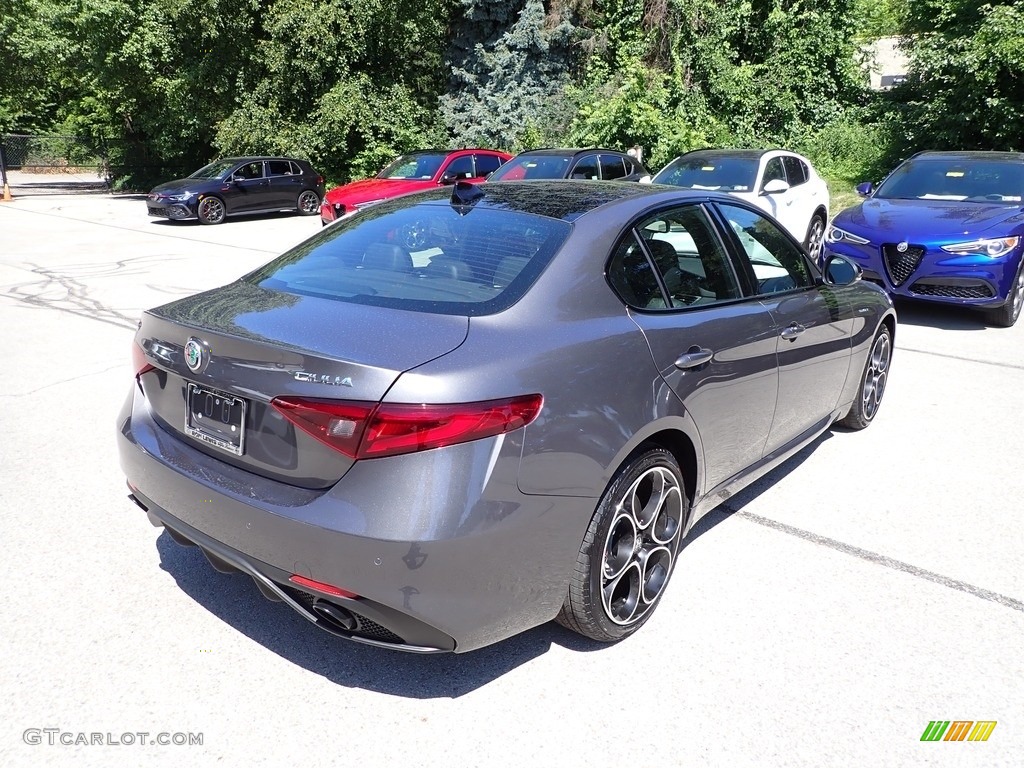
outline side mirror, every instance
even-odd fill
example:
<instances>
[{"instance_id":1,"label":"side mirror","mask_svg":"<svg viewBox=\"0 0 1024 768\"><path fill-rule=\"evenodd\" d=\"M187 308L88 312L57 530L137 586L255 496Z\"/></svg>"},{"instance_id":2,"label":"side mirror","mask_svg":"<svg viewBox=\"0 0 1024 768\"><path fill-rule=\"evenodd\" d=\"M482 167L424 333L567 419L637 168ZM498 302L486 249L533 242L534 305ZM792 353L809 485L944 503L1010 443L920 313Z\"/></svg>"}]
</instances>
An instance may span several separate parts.
<instances>
[{"instance_id":1,"label":"side mirror","mask_svg":"<svg viewBox=\"0 0 1024 768\"><path fill-rule=\"evenodd\" d=\"M230 177L230 182L236 183L242 181L245 177L240 174L236 173Z\"/></svg>"},{"instance_id":2,"label":"side mirror","mask_svg":"<svg viewBox=\"0 0 1024 768\"><path fill-rule=\"evenodd\" d=\"M838 254L832 254L826 260L822 271L826 283L834 285L849 285L861 279L861 269L857 264Z\"/></svg>"},{"instance_id":3,"label":"side mirror","mask_svg":"<svg viewBox=\"0 0 1024 768\"><path fill-rule=\"evenodd\" d=\"M872 182L864 182L857 185L855 189L858 195L862 197L867 197L871 195L874 189Z\"/></svg>"},{"instance_id":4,"label":"side mirror","mask_svg":"<svg viewBox=\"0 0 1024 768\"><path fill-rule=\"evenodd\" d=\"M786 181L779 179L772 179L765 183L760 194L767 195L778 194L786 192L790 189L790 185Z\"/></svg>"},{"instance_id":5,"label":"side mirror","mask_svg":"<svg viewBox=\"0 0 1024 768\"><path fill-rule=\"evenodd\" d=\"M453 173L446 173L442 175L440 180L440 184L445 185L449 185L455 183L458 179L458 175Z\"/></svg>"}]
</instances>

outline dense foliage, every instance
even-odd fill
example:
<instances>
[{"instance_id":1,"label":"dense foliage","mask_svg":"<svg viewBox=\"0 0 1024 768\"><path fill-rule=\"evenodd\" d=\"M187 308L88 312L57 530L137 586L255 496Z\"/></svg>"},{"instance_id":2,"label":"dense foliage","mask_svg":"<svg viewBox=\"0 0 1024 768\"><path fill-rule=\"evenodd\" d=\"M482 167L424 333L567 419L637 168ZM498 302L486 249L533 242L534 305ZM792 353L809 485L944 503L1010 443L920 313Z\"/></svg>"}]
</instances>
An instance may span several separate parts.
<instances>
[{"instance_id":1,"label":"dense foliage","mask_svg":"<svg viewBox=\"0 0 1024 768\"><path fill-rule=\"evenodd\" d=\"M120 184L138 187L225 154L282 152L308 157L334 181L369 174L398 152L426 146L483 144L512 150L553 144L644 146L646 163L655 169L680 151L707 145L784 145L808 153L827 174L853 179L918 148L1017 148L1022 134L1024 2L953 0L331 0L0 0L0 132L47 132L91 137L103 149ZM867 91L862 44L874 37L901 34L912 63L909 83L880 96Z\"/></svg>"},{"instance_id":2,"label":"dense foliage","mask_svg":"<svg viewBox=\"0 0 1024 768\"><path fill-rule=\"evenodd\" d=\"M904 46L912 61L909 82L888 94L884 115L891 129L887 134L893 156L928 148L1020 149L1024 140L1024 12L1024 1L991 0L983 4L972 0L919 0L908 4L902 30L906 40Z\"/></svg>"}]
</instances>

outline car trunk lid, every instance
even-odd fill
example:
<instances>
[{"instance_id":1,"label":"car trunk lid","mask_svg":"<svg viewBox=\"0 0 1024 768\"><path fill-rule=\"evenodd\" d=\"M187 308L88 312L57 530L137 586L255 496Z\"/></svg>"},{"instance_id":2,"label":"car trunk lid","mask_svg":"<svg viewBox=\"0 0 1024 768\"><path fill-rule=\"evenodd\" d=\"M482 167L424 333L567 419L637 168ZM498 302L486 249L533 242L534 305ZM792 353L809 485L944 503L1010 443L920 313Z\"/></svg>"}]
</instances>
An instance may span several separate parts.
<instances>
[{"instance_id":1,"label":"car trunk lid","mask_svg":"<svg viewBox=\"0 0 1024 768\"><path fill-rule=\"evenodd\" d=\"M143 315L136 339L152 369L139 379L154 417L167 429L204 452L261 475L308 488L326 488L339 480L354 461L293 426L270 402L276 397L282 397L375 403L380 401L401 373L447 353L465 341L469 319L455 315L439 315L342 302L269 290L242 281L162 306Z\"/></svg>"}]
</instances>

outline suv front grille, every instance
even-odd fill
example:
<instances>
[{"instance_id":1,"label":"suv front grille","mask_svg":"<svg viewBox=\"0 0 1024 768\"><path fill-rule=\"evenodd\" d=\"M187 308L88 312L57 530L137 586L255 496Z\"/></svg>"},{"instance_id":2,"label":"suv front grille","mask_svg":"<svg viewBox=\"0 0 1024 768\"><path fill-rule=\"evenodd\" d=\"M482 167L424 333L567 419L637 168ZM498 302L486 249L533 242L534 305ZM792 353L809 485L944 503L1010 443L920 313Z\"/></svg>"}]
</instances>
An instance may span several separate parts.
<instances>
[{"instance_id":1,"label":"suv front grille","mask_svg":"<svg viewBox=\"0 0 1024 768\"><path fill-rule=\"evenodd\" d=\"M919 246L908 246L905 252L900 252L895 244L887 244L882 247L884 264L894 286L900 286L907 280L920 264L926 250Z\"/></svg>"}]
</instances>

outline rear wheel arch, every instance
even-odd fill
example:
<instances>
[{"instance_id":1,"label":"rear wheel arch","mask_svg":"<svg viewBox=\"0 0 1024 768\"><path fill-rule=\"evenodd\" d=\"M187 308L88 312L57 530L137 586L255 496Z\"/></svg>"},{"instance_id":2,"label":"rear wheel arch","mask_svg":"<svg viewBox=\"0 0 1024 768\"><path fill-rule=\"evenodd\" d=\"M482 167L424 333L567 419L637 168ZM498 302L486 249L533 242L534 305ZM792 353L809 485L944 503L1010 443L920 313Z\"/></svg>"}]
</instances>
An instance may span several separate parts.
<instances>
[{"instance_id":1,"label":"rear wheel arch","mask_svg":"<svg viewBox=\"0 0 1024 768\"><path fill-rule=\"evenodd\" d=\"M683 476L683 482L686 493L692 504L696 496L696 492L698 473L698 463L696 449L688 435L678 430L664 430L649 436L633 453L641 452L650 447L661 447L672 453L678 463Z\"/></svg>"}]
</instances>

